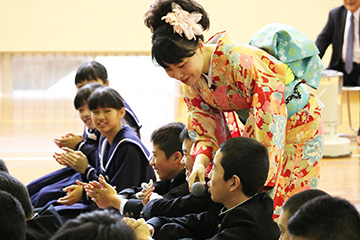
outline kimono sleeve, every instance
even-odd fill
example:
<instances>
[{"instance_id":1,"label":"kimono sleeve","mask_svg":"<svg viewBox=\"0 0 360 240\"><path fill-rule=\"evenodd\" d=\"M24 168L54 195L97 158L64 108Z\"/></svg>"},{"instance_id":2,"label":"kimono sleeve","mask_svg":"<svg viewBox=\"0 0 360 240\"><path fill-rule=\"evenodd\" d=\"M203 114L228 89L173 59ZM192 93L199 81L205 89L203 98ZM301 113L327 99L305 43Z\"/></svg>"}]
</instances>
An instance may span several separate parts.
<instances>
[{"instance_id":1,"label":"kimono sleeve","mask_svg":"<svg viewBox=\"0 0 360 240\"><path fill-rule=\"evenodd\" d=\"M204 154L212 161L215 154L219 147L227 138L227 127L225 118L223 112L217 109L212 107L201 98L192 87L188 86L184 86L184 99L187 105L188 111L188 125L189 135L195 144L191 154L195 158L199 154Z\"/></svg>"}]
</instances>

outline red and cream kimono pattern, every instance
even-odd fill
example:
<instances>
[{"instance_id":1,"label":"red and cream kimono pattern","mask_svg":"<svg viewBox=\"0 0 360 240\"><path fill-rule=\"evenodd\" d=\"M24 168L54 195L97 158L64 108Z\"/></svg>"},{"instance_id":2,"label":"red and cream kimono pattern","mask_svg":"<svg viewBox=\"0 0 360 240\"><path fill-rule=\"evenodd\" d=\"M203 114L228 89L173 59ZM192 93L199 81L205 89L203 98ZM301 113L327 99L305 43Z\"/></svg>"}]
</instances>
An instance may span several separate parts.
<instances>
[{"instance_id":1,"label":"red and cream kimono pattern","mask_svg":"<svg viewBox=\"0 0 360 240\"><path fill-rule=\"evenodd\" d=\"M193 157L201 153L206 155L212 160L215 153L221 144L229 137L227 125L224 112L248 112L242 135L253 138L264 144L269 151L270 165L268 177L265 186L270 189L269 194L274 200L274 219L279 214L281 206L286 199L297 192L317 186L319 175L319 164L322 154L323 139L322 135L321 112L322 104L312 93L303 108L291 116L287 115L287 108L285 102L285 87L286 69L285 65L261 49L248 45L235 43L227 32L222 32L211 38L208 43L216 43L208 76L202 76L195 86L184 86L184 98L189 111L188 123L189 133L195 145L192 152ZM207 173L211 168L211 164L207 167Z\"/></svg>"}]
</instances>

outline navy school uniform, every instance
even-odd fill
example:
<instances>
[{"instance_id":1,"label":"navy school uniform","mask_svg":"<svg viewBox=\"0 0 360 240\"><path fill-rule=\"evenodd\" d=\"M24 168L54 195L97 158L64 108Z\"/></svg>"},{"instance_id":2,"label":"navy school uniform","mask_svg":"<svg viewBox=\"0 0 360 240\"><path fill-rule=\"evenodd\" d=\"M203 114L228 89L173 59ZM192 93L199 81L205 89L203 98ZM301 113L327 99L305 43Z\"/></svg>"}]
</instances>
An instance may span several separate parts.
<instances>
[{"instance_id":1,"label":"navy school uniform","mask_svg":"<svg viewBox=\"0 0 360 240\"><path fill-rule=\"evenodd\" d=\"M87 182L93 180L97 181L100 174L104 176L107 182L113 186L116 186L117 191L120 191L125 188L133 186L139 186L143 182L147 182L151 179L156 180L155 172L149 163L151 159L150 153L131 129L127 126L125 126L116 135L111 146L108 142L106 138L102 137L100 139L98 157L98 167L89 167L82 176L82 180Z\"/></svg>"},{"instance_id":2,"label":"navy school uniform","mask_svg":"<svg viewBox=\"0 0 360 240\"><path fill-rule=\"evenodd\" d=\"M97 181L100 174L103 174L109 184L116 187L117 190L136 185L140 185L142 182L156 179L154 171L149 162L151 158L151 155L132 130L128 126L124 126L117 134L115 137L112 145L109 144L106 138L100 137L99 147L97 151L97 157L95 166L88 168L85 174L75 173L66 179L71 181L61 180L57 183L57 188L51 190L53 195L57 194L61 194L60 198L66 195L62 190L65 187L74 184L76 179L86 182L93 180ZM47 204L54 204L57 211L65 218L71 218L82 212L90 210L92 201L86 198L85 192L83 192L83 200L71 206L57 204L56 201L59 197L56 195L55 199L51 199Z\"/></svg>"},{"instance_id":3,"label":"navy school uniform","mask_svg":"<svg viewBox=\"0 0 360 240\"><path fill-rule=\"evenodd\" d=\"M62 197L66 194L62 189L67 186L74 184L77 179L81 181L81 175L71 168L69 167L65 167L63 168L48 174L33 181L27 185L27 187L32 203L35 208L45 207L51 204L55 203L58 198ZM83 135L84 141L83 141L77 145L76 150L83 152L86 156L88 160L90 165L96 166L96 155L98 147L100 136L100 132L96 129L90 130L85 126Z\"/></svg>"},{"instance_id":4,"label":"navy school uniform","mask_svg":"<svg viewBox=\"0 0 360 240\"><path fill-rule=\"evenodd\" d=\"M34 207L38 208L49 205L56 202L57 199L64 196L63 188L72 184L78 179L81 179L81 175L71 168L69 167L65 167L42 177L31 182L27 187ZM98 167L96 162L97 156L96 156L98 148L100 136L100 132L96 129L89 130L85 125L83 135L84 140L76 146L75 150L83 152L86 156L91 166ZM130 126L140 139L140 129L142 125L135 114L125 100L123 99L126 112L124 117L126 124Z\"/></svg>"}]
</instances>

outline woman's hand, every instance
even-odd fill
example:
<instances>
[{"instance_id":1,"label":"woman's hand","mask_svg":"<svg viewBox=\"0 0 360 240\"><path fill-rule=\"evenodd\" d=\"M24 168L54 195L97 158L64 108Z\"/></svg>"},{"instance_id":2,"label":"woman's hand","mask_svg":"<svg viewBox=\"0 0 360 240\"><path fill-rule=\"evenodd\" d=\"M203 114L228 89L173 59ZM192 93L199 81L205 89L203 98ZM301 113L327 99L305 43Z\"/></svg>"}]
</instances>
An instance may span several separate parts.
<instances>
[{"instance_id":1,"label":"woman's hand","mask_svg":"<svg viewBox=\"0 0 360 240\"><path fill-rule=\"evenodd\" d=\"M192 171L188 179L189 190L191 193L191 188L194 183L198 181L204 184L207 182L205 182L206 166L210 163L210 159L207 156L203 154L200 154L196 156Z\"/></svg>"}]
</instances>

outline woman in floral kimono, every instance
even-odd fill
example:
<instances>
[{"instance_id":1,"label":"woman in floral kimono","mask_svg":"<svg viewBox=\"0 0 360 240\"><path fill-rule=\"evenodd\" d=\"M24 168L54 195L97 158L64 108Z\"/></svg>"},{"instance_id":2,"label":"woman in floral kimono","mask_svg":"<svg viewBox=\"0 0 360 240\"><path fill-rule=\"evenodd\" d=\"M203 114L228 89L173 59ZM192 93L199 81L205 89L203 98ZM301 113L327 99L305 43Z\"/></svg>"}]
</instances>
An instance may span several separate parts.
<instances>
[{"instance_id":1,"label":"woman in floral kimono","mask_svg":"<svg viewBox=\"0 0 360 240\"><path fill-rule=\"evenodd\" d=\"M270 169L264 189L274 200L274 219L278 217L281 205L292 195L303 190L317 187L319 176L319 165L323 148L321 113L322 105L318 98L306 90L302 83L306 83L314 88L318 86L321 75L322 66L316 46L312 41L292 27L281 24L271 24L255 34L249 45L235 43L227 31L218 33L204 43L202 32L209 28L209 18L203 7L193 0L162 0L154 3L145 15L145 24L152 32L152 58L159 65L163 67L169 76L183 82L184 98L188 108L188 125L189 133L194 143L192 154L195 160L193 170L189 180L190 187L196 181L205 182L204 177L211 169L213 157L221 144L235 132L239 131L234 119L238 118L245 124L240 134L243 136L253 138L264 144L268 148L270 159Z\"/></svg>"}]
</instances>

